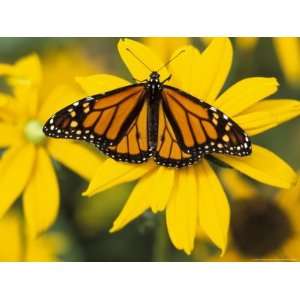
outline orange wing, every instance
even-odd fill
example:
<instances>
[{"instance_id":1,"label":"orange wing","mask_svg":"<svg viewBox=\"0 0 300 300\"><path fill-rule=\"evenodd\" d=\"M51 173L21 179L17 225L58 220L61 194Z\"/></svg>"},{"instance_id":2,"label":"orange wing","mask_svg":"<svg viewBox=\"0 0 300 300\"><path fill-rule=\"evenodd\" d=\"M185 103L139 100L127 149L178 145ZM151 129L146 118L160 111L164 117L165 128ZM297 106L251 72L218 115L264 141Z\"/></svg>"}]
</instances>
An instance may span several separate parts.
<instances>
[{"instance_id":1,"label":"orange wing","mask_svg":"<svg viewBox=\"0 0 300 300\"><path fill-rule=\"evenodd\" d=\"M175 135L172 127L165 114L163 110L162 104L161 103L159 108L158 129L158 139L155 153L154 158L157 164L170 167L183 167L192 164L202 158L201 154L196 154L194 155L186 153L180 148L178 141Z\"/></svg>"},{"instance_id":2,"label":"orange wing","mask_svg":"<svg viewBox=\"0 0 300 300\"><path fill-rule=\"evenodd\" d=\"M200 159L205 155L215 152L242 156L251 154L251 143L246 133L230 118L214 107L190 95L170 86L163 86L157 117L158 121L153 124L149 120L149 108L148 93L143 84L136 84L108 92L102 95L97 95L80 100L58 112L47 121L43 129L46 135L58 138L67 138L87 141L94 144L107 155L117 160L135 163L142 163L153 155L157 164L173 167L181 167L192 164ZM157 132L156 150L150 149L149 140L156 139Z\"/></svg>"},{"instance_id":3,"label":"orange wing","mask_svg":"<svg viewBox=\"0 0 300 300\"><path fill-rule=\"evenodd\" d=\"M104 153L109 156L116 160L133 163L140 163L144 162L152 155L149 149L148 124L148 102L144 101L143 107L139 113L133 121L126 133L118 144L114 146L110 146L103 150ZM101 144L97 145L95 146L101 146Z\"/></svg>"},{"instance_id":4,"label":"orange wing","mask_svg":"<svg viewBox=\"0 0 300 300\"><path fill-rule=\"evenodd\" d=\"M247 134L230 118L214 107L188 94L170 86L165 86L162 92L163 104L163 109L169 122L173 130L179 146L183 151L192 155L192 157L204 154L209 154L214 152L242 156L251 154L251 143Z\"/></svg>"},{"instance_id":5,"label":"orange wing","mask_svg":"<svg viewBox=\"0 0 300 300\"><path fill-rule=\"evenodd\" d=\"M85 98L63 109L50 118L46 123L43 129L47 136L59 138L65 138L83 140L96 144L97 147L103 150L109 146L118 145L130 128L142 109L145 100L146 92L143 84L136 84L111 91L104 94Z\"/></svg>"}]
</instances>

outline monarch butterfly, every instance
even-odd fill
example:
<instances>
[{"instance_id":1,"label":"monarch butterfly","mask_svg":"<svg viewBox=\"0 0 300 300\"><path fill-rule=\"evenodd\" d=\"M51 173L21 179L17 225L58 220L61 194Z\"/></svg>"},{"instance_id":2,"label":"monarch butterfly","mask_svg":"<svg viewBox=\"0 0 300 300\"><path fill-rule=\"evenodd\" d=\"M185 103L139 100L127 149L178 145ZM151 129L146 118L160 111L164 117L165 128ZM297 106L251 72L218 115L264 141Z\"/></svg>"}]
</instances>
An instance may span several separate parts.
<instances>
[{"instance_id":1,"label":"monarch butterfly","mask_svg":"<svg viewBox=\"0 0 300 300\"><path fill-rule=\"evenodd\" d=\"M251 142L247 134L233 120L216 108L179 89L165 84L170 78L160 81L160 74L156 71L151 71L149 79L141 82L120 88L101 94L94 95L80 100L60 110L47 121L43 128L44 133L49 137L82 140L92 143L105 154L116 160L132 163L145 163L151 156L158 165L178 168L191 165L207 155L214 153L219 153L231 155L244 156L251 154Z\"/></svg>"}]
</instances>

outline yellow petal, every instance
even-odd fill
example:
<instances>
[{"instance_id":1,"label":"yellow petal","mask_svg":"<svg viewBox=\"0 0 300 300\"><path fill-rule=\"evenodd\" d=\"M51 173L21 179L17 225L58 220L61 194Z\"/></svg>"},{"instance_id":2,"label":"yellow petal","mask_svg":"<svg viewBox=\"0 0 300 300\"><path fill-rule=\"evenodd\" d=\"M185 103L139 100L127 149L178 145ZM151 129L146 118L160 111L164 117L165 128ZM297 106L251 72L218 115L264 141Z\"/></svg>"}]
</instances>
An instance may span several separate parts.
<instances>
[{"instance_id":1,"label":"yellow petal","mask_svg":"<svg viewBox=\"0 0 300 300\"><path fill-rule=\"evenodd\" d=\"M59 205L59 190L56 175L49 157L44 148L40 147L37 150L37 155L34 169L24 193L23 201L24 213L27 225L28 233L30 238L35 238L40 233L49 228L54 222L57 216Z\"/></svg>"},{"instance_id":2,"label":"yellow petal","mask_svg":"<svg viewBox=\"0 0 300 300\"><path fill-rule=\"evenodd\" d=\"M150 206L155 213L164 209L170 197L173 185L175 173L175 169L169 169L162 167L158 167L141 178L131 194L125 206L120 215L116 220L112 229L111 230L112 232L120 229L126 225L129 222L138 216L146 210Z\"/></svg>"},{"instance_id":3,"label":"yellow petal","mask_svg":"<svg viewBox=\"0 0 300 300\"><path fill-rule=\"evenodd\" d=\"M200 37L200 39L201 43L205 46L207 46L211 43L214 38L215 37Z\"/></svg>"},{"instance_id":4,"label":"yellow petal","mask_svg":"<svg viewBox=\"0 0 300 300\"><path fill-rule=\"evenodd\" d=\"M14 99L9 95L1 92L0 95L0 106L1 108L5 106L10 101Z\"/></svg>"},{"instance_id":5,"label":"yellow petal","mask_svg":"<svg viewBox=\"0 0 300 300\"><path fill-rule=\"evenodd\" d=\"M232 58L233 52L231 43L228 38L214 38L213 40L201 55L202 56L201 65L198 71L198 94L197 96L209 103L213 103L216 98L220 92L222 88L229 73L232 62Z\"/></svg>"},{"instance_id":6,"label":"yellow petal","mask_svg":"<svg viewBox=\"0 0 300 300\"><path fill-rule=\"evenodd\" d=\"M167 206L166 213L168 231L172 242L176 248L184 250L188 254L190 254L194 247L194 241L196 233L197 221L197 193L196 176L194 168L187 168L176 172L174 186L172 194Z\"/></svg>"},{"instance_id":7,"label":"yellow petal","mask_svg":"<svg viewBox=\"0 0 300 300\"><path fill-rule=\"evenodd\" d=\"M13 65L7 64L0 64L0 75L8 75L12 74L14 67Z\"/></svg>"},{"instance_id":8,"label":"yellow petal","mask_svg":"<svg viewBox=\"0 0 300 300\"><path fill-rule=\"evenodd\" d=\"M42 69L40 60L38 55L36 54L31 54L29 55L24 57L19 60L15 63L13 75L14 79L13 78L14 84L27 84L27 80L31 81L32 84L38 84L41 82L42 78Z\"/></svg>"},{"instance_id":9,"label":"yellow petal","mask_svg":"<svg viewBox=\"0 0 300 300\"><path fill-rule=\"evenodd\" d=\"M43 103L40 110L38 114L38 118L41 122L45 122L49 117L61 109L70 104L86 96L85 95L85 94L80 92L76 89L75 89L71 86L65 85L61 85L54 89L49 95Z\"/></svg>"},{"instance_id":10,"label":"yellow petal","mask_svg":"<svg viewBox=\"0 0 300 300\"><path fill-rule=\"evenodd\" d=\"M40 101L39 92L38 88L32 88L29 94L28 93L28 97L25 98L23 92L22 92L24 99L28 100L27 101L26 105L27 104L29 112L29 116L32 118L35 118L40 107Z\"/></svg>"},{"instance_id":11,"label":"yellow petal","mask_svg":"<svg viewBox=\"0 0 300 300\"><path fill-rule=\"evenodd\" d=\"M174 183L175 173L175 169L170 169L163 167L159 167L154 171L149 173L140 180L142 181L146 181L145 185L148 184L145 189L145 195L149 200L151 208L154 213L164 210L167 204L171 194Z\"/></svg>"},{"instance_id":12,"label":"yellow petal","mask_svg":"<svg viewBox=\"0 0 300 300\"><path fill-rule=\"evenodd\" d=\"M53 47L47 47L43 53L43 59L44 77L43 82L45 82L42 87L42 95L48 95L58 84L71 85L75 88L79 88L74 80L75 76L86 76L98 73L102 68L102 57L97 56L90 57L82 46L80 42L75 42L59 48Z\"/></svg>"},{"instance_id":13,"label":"yellow petal","mask_svg":"<svg viewBox=\"0 0 300 300\"><path fill-rule=\"evenodd\" d=\"M0 65L0 75L4 75L8 76L7 81L13 88L14 93L19 101L25 105L22 106L26 107L29 116L33 116L36 112L39 105L39 101L40 99L37 92L42 78L42 73L40 61L38 55L33 54L25 57L19 60L13 65L10 66L6 65Z\"/></svg>"},{"instance_id":14,"label":"yellow petal","mask_svg":"<svg viewBox=\"0 0 300 300\"><path fill-rule=\"evenodd\" d=\"M151 51L148 47L134 40L125 38L126 39L120 39L118 46L119 53L123 61L126 65L131 74L132 74L133 78L141 81L149 78L151 71L156 71L160 69L164 64L155 53ZM169 75L168 70L164 67L159 71L161 80L166 79ZM137 60L140 59L143 63ZM128 48L132 53L127 50Z\"/></svg>"},{"instance_id":15,"label":"yellow petal","mask_svg":"<svg viewBox=\"0 0 300 300\"><path fill-rule=\"evenodd\" d=\"M5 97L7 102L1 107L0 114L0 119L14 123L17 121L15 120L21 121L33 117L34 111L37 107L37 88L32 86L20 86L17 88L13 88L14 95L10 96L4 96L4 94L1 94L0 97Z\"/></svg>"},{"instance_id":16,"label":"yellow petal","mask_svg":"<svg viewBox=\"0 0 300 300\"><path fill-rule=\"evenodd\" d=\"M143 213L148 209L152 200L151 193L152 186L150 185L151 181L151 174L149 180L149 174L148 174L140 180L136 185L131 194L120 214L114 222L113 226L110 230L110 232L114 232L119 230L123 228L123 227Z\"/></svg>"},{"instance_id":17,"label":"yellow petal","mask_svg":"<svg viewBox=\"0 0 300 300\"><path fill-rule=\"evenodd\" d=\"M101 94L114 89L126 86L132 84L129 82L119 77L113 75L105 74L97 74L99 75L94 75L86 77L77 77L76 80L77 82L84 91L89 95Z\"/></svg>"},{"instance_id":18,"label":"yellow petal","mask_svg":"<svg viewBox=\"0 0 300 300\"><path fill-rule=\"evenodd\" d=\"M235 117L235 121L250 135L254 135L262 132L266 130L277 126L299 115L300 115L300 102L296 100L283 100L268 100L259 102L252 106L249 110L245 111L239 116Z\"/></svg>"},{"instance_id":19,"label":"yellow petal","mask_svg":"<svg viewBox=\"0 0 300 300\"><path fill-rule=\"evenodd\" d=\"M219 175L225 187L233 198L235 200L239 200L248 199L257 195L257 191L254 186L247 182L239 173L232 169L224 169L226 168L222 169Z\"/></svg>"},{"instance_id":20,"label":"yellow petal","mask_svg":"<svg viewBox=\"0 0 300 300\"><path fill-rule=\"evenodd\" d=\"M42 77L42 73L41 64L38 55L34 54L31 54L20 59L13 65L4 64L0 64L0 75L8 76L8 80L9 84L15 87L20 86L30 86L34 85L36 86L40 84Z\"/></svg>"},{"instance_id":21,"label":"yellow petal","mask_svg":"<svg viewBox=\"0 0 300 300\"><path fill-rule=\"evenodd\" d=\"M241 255L238 251L233 248L229 248L223 256L216 256L212 257L210 261L217 262L243 262L247 260L243 257Z\"/></svg>"},{"instance_id":22,"label":"yellow petal","mask_svg":"<svg viewBox=\"0 0 300 300\"><path fill-rule=\"evenodd\" d=\"M149 173L151 177L148 182L149 184L149 191L152 191L149 194L151 198L150 202L152 211L155 213L164 210L169 200L172 190L174 183L175 173L175 169L170 169L163 167L159 167L157 171Z\"/></svg>"},{"instance_id":23,"label":"yellow petal","mask_svg":"<svg viewBox=\"0 0 300 300\"><path fill-rule=\"evenodd\" d=\"M298 85L300 81L300 46L299 39L295 37L283 37L279 38L273 38L274 45L276 50L280 65L288 82L292 85Z\"/></svg>"},{"instance_id":24,"label":"yellow petal","mask_svg":"<svg viewBox=\"0 0 300 300\"><path fill-rule=\"evenodd\" d=\"M28 262L50 262L54 261L56 262L61 260L58 255L63 253L68 246L68 242L66 237L59 233L46 233L48 234L42 235L35 239L27 239L25 259Z\"/></svg>"},{"instance_id":25,"label":"yellow petal","mask_svg":"<svg viewBox=\"0 0 300 300\"><path fill-rule=\"evenodd\" d=\"M4 215L7 210L20 195L24 189L30 177L35 157L35 149L33 145L29 144L19 147L15 147L8 150L4 153L0 162L0 218Z\"/></svg>"},{"instance_id":26,"label":"yellow petal","mask_svg":"<svg viewBox=\"0 0 300 300\"><path fill-rule=\"evenodd\" d=\"M143 42L159 55L162 60L162 61L166 63L171 57L171 56L176 49L185 45L190 44L190 39L186 37L145 37L147 38L143 38Z\"/></svg>"},{"instance_id":27,"label":"yellow petal","mask_svg":"<svg viewBox=\"0 0 300 300\"><path fill-rule=\"evenodd\" d=\"M0 221L0 245L1 243L0 252L0 261L21 261L24 250L24 246L22 242L22 227L21 220L18 214L14 211L13 211L6 214Z\"/></svg>"},{"instance_id":28,"label":"yellow petal","mask_svg":"<svg viewBox=\"0 0 300 300\"><path fill-rule=\"evenodd\" d=\"M7 147L18 143L20 137L20 133L17 128L17 127L9 123L0 123L0 147Z\"/></svg>"},{"instance_id":29,"label":"yellow petal","mask_svg":"<svg viewBox=\"0 0 300 300\"><path fill-rule=\"evenodd\" d=\"M85 179L90 180L94 176L96 171L98 167L103 161L99 153L88 148L87 145L81 144L72 141L58 140L54 139L48 141L48 149L52 157Z\"/></svg>"},{"instance_id":30,"label":"yellow petal","mask_svg":"<svg viewBox=\"0 0 300 300\"><path fill-rule=\"evenodd\" d=\"M290 222L292 222L293 230L296 235L299 236L300 232L300 222L299 215L300 203L299 199L300 191L300 178L298 173L298 178L297 182L291 189L287 189L281 190L277 193L276 198L277 202L281 207L289 216Z\"/></svg>"},{"instance_id":31,"label":"yellow petal","mask_svg":"<svg viewBox=\"0 0 300 300\"><path fill-rule=\"evenodd\" d=\"M15 96L17 101L19 102L21 112L28 118L35 118L40 105L39 88L38 90L37 86L32 85L28 86L24 86L19 86L15 88L14 89Z\"/></svg>"},{"instance_id":32,"label":"yellow petal","mask_svg":"<svg viewBox=\"0 0 300 300\"><path fill-rule=\"evenodd\" d=\"M117 162L112 159L108 159L96 169L95 174L90 183L87 190L82 194L85 196L90 196L119 184L128 182L133 181L141 177L156 167L153 163L147 163L139 165Z\"/></svg>"},{"instance_id":33,"label":"yellow petal","mask_svg":"<svg viewBox=\"0 0 300 300\"><path fill-rule=\"evenodd\" d=\"M129 183L120 185L104 191L90 198L88 201L84 198L82 198L82 201L79 201L74 214L74 218L81 232L89 236L95 236L99 234L99 231L106 230L108 229L116 218L119 213L124 206L130 195L135 184L133 183Z\"/></svg>"},{"instance_id":34,"label":"yellow petal","mask_svg":"<svg viewBox=\"0 0 300 300\"><path fill-rule=\"evenodd\" d=\"M172 59L175 58L172 62L169 67L172 76L169 84L185 91L193 95L193 96L201 98L202 94L201 84L199 84L199 75L199 71L202 67L201 62L201 55L199 51L195 47L189 46L185 46L176 50L172 56ZM176 58L174 57L179 56Z\"/></svg>"},{"instance_id":35,"label":"yellow petal","mask_svg":"<svg viewBox=\"0 0 300 300\"><path fill-rule=\"evenodd\" d=\"M254 179L261 182L274 186L281 188L289 188L295 183L297 178L295 173L288 164L276 155L270 151L264 148L257 145L253 145L253 151L250 156L242 157L236 157L225 155L217 154L216 157L234 168Z\"/></svg>"},{"instance_id":36,"label":"yellow petal","mask_svg":"<svg viewBox=\"0 0 300 300\"><path fill-rule=\"evenodd\" d=\"M204 161L196 166L198 189L198 212L199 224L208 236L222 251L223 254L226 249L230 217L230 210L227 198L221 185L220 182L212 168L209 166L208 162L204 160Z\"/></svg>"},{"instance_id":37,"label":"yellow petal","mask_svg":"<svg viewBox=\"0 0 300 300\"><path fill-rule=\"evenodd\" d=\"M18 119L18 107L14 98L10 95L4 94L5 93L0 93L0 120L3 121L10 122L10 123L14 122L17 117Z\"/></svg>"},{"instance_id":38,"label":"yellow petal","mask_svg":"<svg viewBox=\"0 0 300 300\"><path fill-rule=\"evenodd\" d=\"M214 105L224 112L231 116L234 116L266 97L276 92L277 90L278 84L277 80L274 78L252 77L254 78L247 78L238 82L226 90L216 101Z\"/></svg>"},{"instance_id":39,"label":"yellow petal","mask_svg":"<svg viewBox=\"0 0 300 300\"><path fill-rule=\"evenodd\" d=\"M295 262L299 262L300 258L300 241L299 234L296 234L286 242L282 248L277 252L279 252L277 257L281 258L284 257L286 260Z\"/></svg>"}]
</instances>

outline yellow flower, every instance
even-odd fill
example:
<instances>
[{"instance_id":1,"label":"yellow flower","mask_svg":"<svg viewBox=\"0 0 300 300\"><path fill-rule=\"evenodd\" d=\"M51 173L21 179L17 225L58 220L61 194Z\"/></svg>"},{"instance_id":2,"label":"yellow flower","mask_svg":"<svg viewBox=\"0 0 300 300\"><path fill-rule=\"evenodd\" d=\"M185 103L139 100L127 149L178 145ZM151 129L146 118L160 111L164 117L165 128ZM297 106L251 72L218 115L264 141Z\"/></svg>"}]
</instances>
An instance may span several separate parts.
<instances>
[{"instance_id":1,"label":"yellow flower","mask_svg":"<svg viewBox=\"0 0 300 300\"><path fill-rule=\"evenodd\" d=\"M88 59L87 54L82 50L80 48L78 44L74 44L71 48L65 48L46 52L42 59L44 72L43 76L43 88L42 94L47 95L59 84L57 83L70 85L75 90L80 91L80 88L73 79L77 76L87 76L93 74L99 73L100 69L102 70L102 65L100 61L93 58L93 60Z\"/></svg>"},{"instance_id":2,"label":"yellow flower","mask_svg":"<svg viewBox=\"0 0 300 300\"><path fill-rule=\"evenodd\" d=\"M280 66L286 80L290 85L295 87L299 86L300 82L300 42L299 38L295 37L276 37L272 39L277 56ZM254 50L258 43L259 38L255 37L236 37L235 42L237 49L244 53L250 53ZM211 38L200 38L207 46L210 42Z\"/></svg>"},{"instance_id":3,"label":"yellow flower","mask_svg":"<svg viewBox=\"0 0 300 300\"><path fill-rule=\"evenodd\" d=\"M191 167L178 170L157 166L152 162L140 165L129 164L116 162L111 159L107 159L92 179L85 195L90 196L119 184L136 180L138 181L122 211L114 223L111 232L119 230L132 220L151 208L154 213L166 210L166 218L169 235L176 248L181 249L190 254L193 249L196 233L200 227L218 247L224 252L227 242L227 237L230 215L230 210L226 196L216 174L206 159ZM220 93L231 66L233 53L230 40L226 38L215 38L202 54L192 46L184 46L185 52L170 65L170 69L163 68L160 73L162 80L172 73L170 84L187 92L213 105L231 117L245 130L252 136L278 125L300 114L300 105L299 101L282 99L274 100L262 100L276 91L278 85L276 79L255 77L241 80L224 92ZM220 160L253 178L264 183L288 189L296 180L296 176L293 170L280 158L265 148L254 144L252 155L247 157L236 157L216 154L215 157ZM134 78L142 80L149 77L149 71L132 56L125 48L129 48L154 71L164 64L149 48L140 43L127 39L119 41L118 47L120 55ZM90 94L101 92L128 84L128 82L115 76L102 74L78 79L83 89Z\"/></svg>"},{"instance_id":4,"label":"yellow flower","mask_svg":"<svg viewBox=\"0 0 300 300\"><path fill-rule=\"evenodd\" d=\"M259 39L256 37L236 37L234 41L237 48L237 49L243 53L251 53L253 50L257 45ZM211 37L202 37L201 40L205 45L207 45L214 39Z\"/></svg>"},{"instance_id":5,"label":"yellow flower","mask_svg":"<svg viewBox=\"0 0 300 300\"><path fill-rule=\"evenodd\" d=\"M10 211L0 221L0 241L1 245L0 252L0 261L58 261L59 259L58 255L64 252L66 244L64 236L57 233L51 233L42 235L35 239L26 239L26 234L24 231L23 221L19 214L14 211Z\"/></svg>"},{"instance_id":6,"label":"yellow flower","mask_svg":"<svg viewBox=\"0 0 300 300\"><path fill-rule=\"evenodd\" d=\"M299 86L300 82L300 42L299 38L293 37L282 37L278 38L273 38L273 41L280 65L283 72L288 83L295 87Z\"/></svg>"},{"instance_id":7,"label":"yellow flower","mask_svg":"<svg viewBox=\"0 0 300 300\"><path fill-rule=\"evenodd\" d=\"M190 39L186 37L145 37L147 38L143 38L143 43L149 47L155 52L159 54L160 57L163 62L167 62L171 57L171 56L174 52L174 51L180 47L190 44Z\"/></svg>"},{"instance_id":8,"label":"yellow flower","mask_svg":"<svg viewBox=\"0 0 300 300\"><path fill-rule=\"evenodd\" d=\"M83 146L77 143L46 138L42 131L42 126L49 116L62 107L83 96L68 86L60 86L47 96L41 97L39 93L43 88L42 71L39 58L35 54L18 60L14 65L1 64L0 69L7 79L13 90L14 96L2 94L0 98L5 99L4 103L0 108L0 148L7 148L0 161L0 217L2 217L23 192L23 207L29 235L33 237L49 228L56 219L59 207L59 190L56 175L50 157L54 158L87 180L93 176L95 166L101 161L99 155L95 154Z\"/></svg>"},{"instance_id":9,"label":"yellow flower","mask_svg":"<svg viewBox=\"0 0 300 300\"><path fill-rule=\"evenodd\" d=\"M235 41L237 48L246 53L248 53L252 51L256 46L258 42L258 38L256 37L237 37L236 36Z\"/></svg>"},{"instance_id":10,"label":"yellow flower","mask_svg":"<svg viewBox=\"0 0 300 300\"><path fill-rule=\"evenodd\" d=\"M275 196L270 196L270 192L266 193L259 192L248 182L240 176L233 175L233 170L224 170L222 176L225 185L228 189L233 199L231 203L232 215L230 234L230 242L228 251L223 257L214 259L220 261L225 261L282 260L295 260L300 261L300 222L299 218L300 204L300 180L292 189L279 191ZM240 193L241 188L246 189L242 195Z\"/></svg>"}]
</instances>

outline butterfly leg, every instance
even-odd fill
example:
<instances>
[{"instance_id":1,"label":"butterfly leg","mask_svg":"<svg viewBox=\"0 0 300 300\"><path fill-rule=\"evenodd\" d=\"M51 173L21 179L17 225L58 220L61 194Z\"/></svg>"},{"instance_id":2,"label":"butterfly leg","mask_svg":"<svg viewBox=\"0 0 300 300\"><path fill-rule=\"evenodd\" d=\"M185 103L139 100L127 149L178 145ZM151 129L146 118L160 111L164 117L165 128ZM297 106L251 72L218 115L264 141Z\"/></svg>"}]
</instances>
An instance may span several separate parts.
<instances>
[{"instance_id":1,"label":"butterfly leg","mask_svg":"<svg viewBox=\"0 0 300 300\"><path fill-rule=\"evenodd\" d=\"M166 79L161 82L163 84L168 81L172 78L172 74L170 75L166 78Z\"/></svg>"},{"instance_id":2,"label":"butterfly leg","mask_svg":"<svg viewBox=\"0 0 300 300\"><path fill-rule=\"evenodd\" d=\"M146 83L147 81L147 79L141 80L135 79L137 78L132 77L133 80L138 83Z\"/></svg>"}]
</instances>

